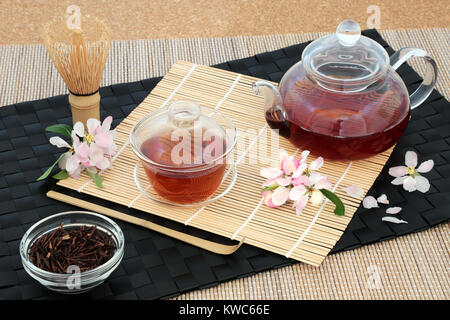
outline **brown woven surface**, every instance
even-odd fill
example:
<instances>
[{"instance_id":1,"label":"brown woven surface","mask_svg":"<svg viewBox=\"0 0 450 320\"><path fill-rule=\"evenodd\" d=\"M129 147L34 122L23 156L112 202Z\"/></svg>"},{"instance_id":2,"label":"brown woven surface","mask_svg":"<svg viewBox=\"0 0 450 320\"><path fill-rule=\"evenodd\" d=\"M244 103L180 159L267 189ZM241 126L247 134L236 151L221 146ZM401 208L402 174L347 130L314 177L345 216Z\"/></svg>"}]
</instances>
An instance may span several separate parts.
<instances>
[{"instance_id":1,"label":"brown woven surface","mask_svg":"<svg viewBox=\"0 0 450 320\"><path fill-rule=\"evenodd\" d=\"M443 299L450 299L449 245L450 247L449 223L423 232L409 235L358 249L329 256L318 269L301 263L288 267L258 274L252 277L231 281L210 289L196 291L185 294L177 299L207 299L211 298L262 299ZM292 34L280 36L244 37L213 39L158 40L126 41L114 42L103 83L109 84L135 80L164 74L173 63L179 59L191 61L201 64L212 64L247 56L316 38L319 34ZM8 81L0 88L0 105L41 98L66 92L62 80L58 77L49 60L42 45L0 47L0 76ZM436 58L440 72L437 87L440 92L448 99L450 90L449 80L450 60L448 49L449 29L382 31L382 35L395 49L405 46L416 46L426 49ZM377 267L380 273L380 289L369 289L367 285L373 265Z\"/></svg>"}]
</instances>

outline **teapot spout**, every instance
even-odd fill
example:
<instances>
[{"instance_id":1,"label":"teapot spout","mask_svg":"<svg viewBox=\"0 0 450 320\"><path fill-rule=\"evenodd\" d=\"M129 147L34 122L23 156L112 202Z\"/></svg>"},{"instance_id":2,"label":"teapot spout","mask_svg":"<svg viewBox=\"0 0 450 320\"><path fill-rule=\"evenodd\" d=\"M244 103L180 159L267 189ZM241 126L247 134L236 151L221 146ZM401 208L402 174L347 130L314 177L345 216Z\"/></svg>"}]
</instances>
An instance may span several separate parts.
<instances>
[{"instance_id":1,"label":"teapot spout","mask_svg":"<svg viewBox=\"0 0 450 320\"><path fill-rule=\"evenodd\" d=\"M277 109L283 109L282 105L283 105L281 96L279 91L277 87L270 83L266 81L257 81L252 84L252 88L253 92L257 95L263 95L265 103L265 110L266 112L270 110Z\"/></svg>"}]
</instances>

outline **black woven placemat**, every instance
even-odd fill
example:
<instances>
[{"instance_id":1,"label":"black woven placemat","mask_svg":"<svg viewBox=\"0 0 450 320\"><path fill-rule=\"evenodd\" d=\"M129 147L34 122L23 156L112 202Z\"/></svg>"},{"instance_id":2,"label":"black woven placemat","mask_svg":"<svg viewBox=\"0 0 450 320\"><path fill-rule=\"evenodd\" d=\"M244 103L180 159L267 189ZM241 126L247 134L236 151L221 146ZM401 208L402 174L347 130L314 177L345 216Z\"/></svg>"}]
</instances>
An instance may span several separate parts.
<instances>
[{"instance_id":1,"label":"black woven placemat","mask_svg":"<svg viewBox=\"0 0 450 320\"><path fill-rule=\"evenodd\" d=\"M53 182L36 182L35 180L58 156L56 148L47 143L50 135L44 131L45 127L57 123L71 124L70 111L66 95L51 98L0 107L0 299L86 298L149 299L175 296L185 291L217 285L221 282L251 275L258 272L295 263L294 261L246 244L231 256L216 255L139 227L118 221L125 234L126 242L125 256L122 263L106 282L91 292L77 297L59 295L44 288L26 274L21 265L18 248L21 237L30 226L41 219L58 212L78 209L72 206L45 197L46 190L55 187ZM394 225L380 222L385 210L366 210L360 207L340 240L333 249L332 253L426 229L448 220L450 216L450 104L436 90L427 101L414 111L406 132L392 154L387 164L368 194L375 195L386 193L392 205L404 207L401 215L409 224ZM216 67L278 82L289 67L300 60L301 54L308 42L278 50L221 64ZM101 88L102 117L109 114L114 117L114 126L126 117L148 94L161 78L154 78L136 82L114 85ZM431 183L431 190L426 194L405 192L401 187L390 185L391 177L386 173L390 166L403 164L406 150L416 150L421 160L434 159L435 167L427 176ZM79 194L75 192L76 196L186 232L218 241L228 242L226 239L158 217L143 213L106 201ZM417 87L421 79L409 66L404 65L398 69L410 92ZM362 33L379 42L390 54L394 52L375 30L369 30ZM263 109L258 111L263 117ZM74 192L66 189L66 193Z\"/></svg>"}]
</instances>

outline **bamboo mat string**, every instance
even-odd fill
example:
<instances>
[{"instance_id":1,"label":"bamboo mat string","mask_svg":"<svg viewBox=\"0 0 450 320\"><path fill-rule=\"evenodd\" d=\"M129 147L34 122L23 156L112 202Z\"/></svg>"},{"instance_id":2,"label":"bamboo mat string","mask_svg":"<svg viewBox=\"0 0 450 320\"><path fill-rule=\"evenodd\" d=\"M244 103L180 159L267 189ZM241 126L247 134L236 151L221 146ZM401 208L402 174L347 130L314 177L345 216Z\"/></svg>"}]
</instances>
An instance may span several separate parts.
<instances>
[{"instance_id":1,"label":"bamboo mat string","mask_svg":"<svg viewBox=\"0 0 450 320\"><path fill-rule=\"evenodd\" d=\"M223 103L228 97L239 81L241 77L241 74L238 74L238 75L232 84L227 92L224 96L217 104L215 108L215 110L218 110Z\"/></svg>"},{"instance_id":2,"label":"bamboo mat string","mask_svg":"<svg viewBox=\"0 0 450 320\"><path fill-rule=\"evenodd\" d=\"M128 208L131 208L137 200L139 200L143 194L141 191L128 205ZM149 185L144 189L145 191L146 193L149 190L151 186Z\"/></svg>"},{"instance_id":3,"label":"bamboo mat string","mask_svg":"<svg viewBox=\"0 0 450 320\"><path fill-rule=\"evenodd\" d=\"M239 225L239 227L231 237L232 240L235 240L236 237L241 231L246 226L256 213L263 203L264 202L264 198L262 196L261 199L254 209L253 210L248 217L240 227Z\"/></svg>"}]
</instances>

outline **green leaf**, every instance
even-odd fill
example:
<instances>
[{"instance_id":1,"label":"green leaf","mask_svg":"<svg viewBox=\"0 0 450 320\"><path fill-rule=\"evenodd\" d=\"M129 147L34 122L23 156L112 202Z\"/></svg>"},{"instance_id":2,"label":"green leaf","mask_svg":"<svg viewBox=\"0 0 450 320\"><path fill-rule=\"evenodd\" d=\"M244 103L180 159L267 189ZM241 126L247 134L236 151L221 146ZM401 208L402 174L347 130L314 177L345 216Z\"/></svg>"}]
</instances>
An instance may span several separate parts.
<instances>
[{"instance_id":1,"label":"green leaf","mask_svg":"<svg viewBox=\"0 0 450 320\"><path fill-rule=\"evenodd\" d=\"M36 181L40 181L48 177L50 174L52 170L58 163L63 157L65 154L64 152L55 162L52 166L47 169Z\"/></svg>"},{"instance_id":2,"label":"green leaf","mask_svg":"<svg viewBox=\"0 0 450 320\"><path fill-rule=\"evenodd\" d=\"M320 189L320 190L329 200L335 204L335 208L334 213L339 216L341 216L345 214L345 207L340 198L334 193L333 192L326 189Z\"/></svg>"},{"instance_id":3,"label":"green leaf","mask_svg":"<svg viewBox=\"0 0 450 320\"><path fill-rule=\"evenodd\" d=\"M56 124L46 128L46 131L56 133L69 137L71 137L72 127L66 124Z\"/></svg>"},{"instance_id":4,"label":"green leaf","mask_svg":"<svg viewBox=\"0 0 450 320\"><path fill-rule=\"evenodd\" d=\"M98 173L94 173L87 171L86 171L87 173L93 180L97 186L97 187L102 188L103 188L103 184L104 178L98 175Z\"/></svg>"},{"instance_id":5,"label":"green leaf","mask_svg":"<svg viewBox=\"0 0 450 320\"><path fill-rule=\"evenodd\" d=\"M69 176L67 171L65 170L63 170L52 176L54 179L61 180L68 178L68 176Z\"/></svg>"}]
</instances>

